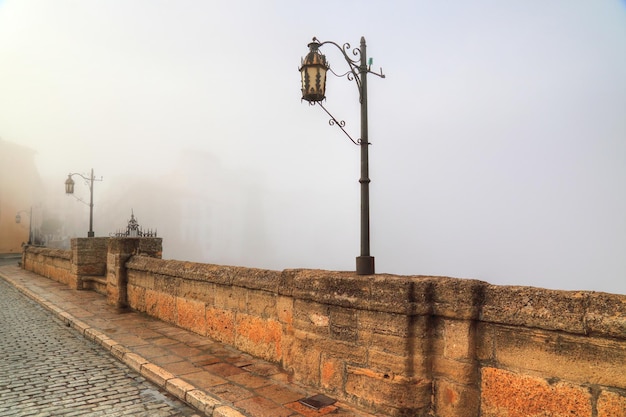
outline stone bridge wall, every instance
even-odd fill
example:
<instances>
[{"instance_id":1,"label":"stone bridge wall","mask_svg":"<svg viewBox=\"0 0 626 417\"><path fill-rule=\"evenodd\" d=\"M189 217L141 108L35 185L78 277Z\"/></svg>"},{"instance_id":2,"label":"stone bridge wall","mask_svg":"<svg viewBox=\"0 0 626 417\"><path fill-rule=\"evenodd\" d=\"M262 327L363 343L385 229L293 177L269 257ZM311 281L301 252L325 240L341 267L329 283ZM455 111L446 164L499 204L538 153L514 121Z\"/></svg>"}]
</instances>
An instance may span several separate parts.
<instances>
[{"instance_id":1,"label":"stone bridge wall","mask_svg":"<svg viewBox=\"0 0 626 417\"><path fill-rule=\"evenodd\" d=\"M626 416L626 296L589 292L554 291L536 288L495 286L479 281L437 277L377 275L361 276L350 273L310 270L273 271L134 257L128 263L128 300L131 307L182 327L232 345L243 351L279 364L292 372L296 380L319 389L327 394L387 415L427 416L431 411L439 417L509 416L574 416L605 417Z\"/></svg>"},{"instance_id":2,"label":"stone bridge wall","mask_svg":"<svg viewBox=\"0 0 626 417\"><path fill-rule=\"evenodd\" d=\"M243 351L278 364L291 371L295 380L385 416L487 417L566 416L591 417L626 417L626 296L591 292L554 291L536 288L495 286L479 281L439 277L378 275L361 277L353 273L312 270L275 271L204 264L160 259L160 240L140 249L134 239L111 239L107 247L107 287L109 303L131 308L231 345ZM25 267L36 265L25 255ZM45 268L32 270L45 276Z\"/></svg>"}]
</instances>

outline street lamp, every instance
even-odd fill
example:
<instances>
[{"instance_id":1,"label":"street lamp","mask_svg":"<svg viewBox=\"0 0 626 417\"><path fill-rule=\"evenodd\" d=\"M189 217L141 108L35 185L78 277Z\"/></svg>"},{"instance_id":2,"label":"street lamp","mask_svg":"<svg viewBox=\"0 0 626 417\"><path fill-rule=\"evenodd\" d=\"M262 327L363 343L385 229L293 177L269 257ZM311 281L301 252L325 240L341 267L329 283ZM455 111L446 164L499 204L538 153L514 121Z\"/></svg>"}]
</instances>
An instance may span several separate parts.
<instances>
[{"instance_id":1,"label":"street lamp","mask_svg":"<svg viewBox=\"0 0 626 417\"><path fill-rule=\"evenodd\" d=\"M361 37L359 48L353 48L351 52L355 59L351 58L348 54L351 48L349 43L345 43L343 47L332 41L320 42L315 36L312 42L308 44L309 52L302 60L300 69L302 82L302 100L306 100L312 105L317 104L331 117L329 124L338 126L354 144L360 146L361 152L361 175L359 180L361 195L361 219L360 230L361 234L360 255L356 259L356 274L361 275L370 275L375 273L374 257L370 255L369 195L369 184L368 147L370 143L368 139L367 100L367 74L371 73L385 79L382 70L378 73L371 71L372 60L367 62L365 37ZM361 137L355 141L344 128L345 124L344 120L339 121L323 106L322 102L325 98L326 78L328 69L338 77L346 76L350 81L354 80L358 89L361 108ZM342 54L349 67L349 71L341 75L334 73L330 67L324 55L319 52L319 48L327 44L335 46Z\"/></svg>"},{"instance_id":2,"label":"street lamp","mask_svg":"<svg viewBox=\"0 0 626 417\"><path fill-rule=\"evenodd\" d=\"M74 193L74 186L75 182L72 178L73 175L77 175L83 178L89 187L90 193L90 203L88 204L90 208L89 226L88 237L94 237L93 224L93 187L94 181L102 181L102 176L99 180L94 177L93 169L92 167L90 177L85 177L84 175L77 173L72 173L68 174L68 177L65 182L65 191L68 195ZM83 202L81 199L77 198L79 201Z\"/></svg>"},{"instance_id":3,"label":"street lamp","mask_svg":"<svg viewBox=\"0 0 626 417\"><path fill-rule=\"evenodd\" d=\"M18 211L15 217L15 222L18 224L22 223L21 222L21 217L20 213L25 213L29 214L29 235L28 244L31 245L32 243L32 207L31 205L30 211L22 210Z\"/></svg>"}]
</instances>

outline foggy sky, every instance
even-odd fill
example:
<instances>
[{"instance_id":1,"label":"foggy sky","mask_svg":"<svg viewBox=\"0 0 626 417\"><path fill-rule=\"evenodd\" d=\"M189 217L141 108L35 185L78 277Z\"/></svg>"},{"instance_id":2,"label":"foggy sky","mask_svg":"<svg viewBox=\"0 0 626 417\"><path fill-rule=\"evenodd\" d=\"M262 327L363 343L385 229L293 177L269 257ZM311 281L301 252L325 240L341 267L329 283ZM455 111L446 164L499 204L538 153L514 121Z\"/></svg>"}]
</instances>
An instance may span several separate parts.
<instances>
[{"instance_id":1,"label":"foggy sky","mask_svg":"<svg viewBox=\"0 0 626 417\"><path fill-rule=\"evenodd\" d=\"M277 269L301 267L352 271L359 248L359 151L319 108L301 102L298 67L312 37L355 45L365 35L374 70L382 67L387 78L368 77L372 251L378 273L441 275L485 280L491 283L626 293L626 2L616 0L335 2L245 1L0 0L0 138L37 150L36 162L49 193L41 197L75 224L79 237L87 230L87 207L63 196L62 184L69 172L88 173L91 167L103 181L95 184L95 235L103 236L126 224L132 208L143 225L159 229L164 238L164 257ZM354 82L329 76L326 105L356 138L359 134L359 105ZM348 71L339 51L327 48L323 50L336 73ZM86 186L77 180L76 191L85 194Z\"/></svg>"}]
</instances>

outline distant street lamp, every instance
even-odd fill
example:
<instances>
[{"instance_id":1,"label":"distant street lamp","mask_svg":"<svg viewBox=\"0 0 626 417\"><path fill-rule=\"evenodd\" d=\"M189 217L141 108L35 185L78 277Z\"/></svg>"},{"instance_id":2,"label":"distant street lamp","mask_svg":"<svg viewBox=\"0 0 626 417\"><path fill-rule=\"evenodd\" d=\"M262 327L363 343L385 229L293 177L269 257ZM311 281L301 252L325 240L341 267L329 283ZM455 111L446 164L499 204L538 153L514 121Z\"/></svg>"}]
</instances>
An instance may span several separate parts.
<instances>
[{"instance_id":1,"label":"distant street lamp","mask_svg":"<svg viewBox=\"0 0 626 417\"><path fill-rule=\"evenodd\" d=\"M29 233L28 244L31 245L32 243L32 207L31 205L30 211L22 210L18 211L15 217L15 222L18 224L22 223L21 222L21 217L20 213L27 213L29 216Z\"/></svg>"},{"instance_id":2,"label":"distant street lamp","mask_svg":"<svg viewBox=\"0 0 626 417\"><path fill-rule=\"evenodd\" d=\"M350 44L346 43L342 47L336 43L331 41L320 42L315 36L312 42L308 44L309 52L306 57L302 59L300 70L302 79L302 99L307 101L312 105L317 104L331 117L329 125L337 125L348 137L355 144L361 147L361 175L359 180L361 193L361 247L360 255L356 259L356 273L360 275L370 275L375 273L374 257L370 255L369 195L369 184L368 147L370 143L368 139L367 100L367 74L371 73L385 79L382 70L378 73L371 71L372 60L367 61L365 37L361 37L360 48L355 48L351 51L355 59L350 58L347 52L351 49ZM339 77L347 76L348 80L354 80L357 85L361 107L361 137L355 141L344 128L345 124L344 120L339 121L321 104L325 98L326 78L328 69ZM349 71L341 75L334 73L330 67L324 55L319 52L319 48L327 44L335 46L342 54L349 67Z\"/></svg>"},{"instance_id":3,"label":"distant street lamp","mask_svg":"<svg viewBox=\"0 0 626 417\"><path fill-rule=\"evenodd\" d=\"M88 204L90 208L89 226L88 237L94 237L93 224L93 187L94 181L102 181L102 176L99 180L94 177L93 169L92 167L90 177L85 177L84 175L77 173L72 173L68 174L68 177L65 182L65 191L68 195L74 193L74 185L75 183L71 176L77 175L83 178L89 187L90 193L90 203ZM79 201L83 202L82 200L77 198Z\"/></svg>"}]
</instances>

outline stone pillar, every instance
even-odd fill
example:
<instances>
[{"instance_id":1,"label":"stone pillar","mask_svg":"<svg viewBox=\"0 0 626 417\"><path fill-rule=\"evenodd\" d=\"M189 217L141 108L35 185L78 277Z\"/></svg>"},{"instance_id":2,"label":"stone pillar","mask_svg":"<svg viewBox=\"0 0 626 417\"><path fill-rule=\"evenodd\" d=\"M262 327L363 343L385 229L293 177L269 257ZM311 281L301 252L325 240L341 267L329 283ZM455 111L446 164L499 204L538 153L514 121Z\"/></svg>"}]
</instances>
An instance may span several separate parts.
<instances>
[{"instance_id":1,"label":"stone pillar","mask_svg":"<svg viewBox=\"0 0 626 417\"><path fill-rule=\"evenodd\" d=\"M107 261L107 302L112 305L118 308L128 308L127 284L128 280L127 275L126 263L131 256L138 255L161 258L162 252L162 238L110 238L108 246Z\"/></svg>"},{"instance_id":2,"label":"stone pillar","mask_svg":"<svg viewBox=\"0 0 626 417\"><path fill-rule=\"evenodd\" d=\"M80 290L83 289L83 278L86 276L105 276L106 272L107 254L107 245L108 237L76 238L71 239L71 275L68 284L71 288Z\"/></svg>"}]
</instances>

